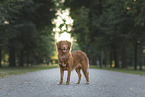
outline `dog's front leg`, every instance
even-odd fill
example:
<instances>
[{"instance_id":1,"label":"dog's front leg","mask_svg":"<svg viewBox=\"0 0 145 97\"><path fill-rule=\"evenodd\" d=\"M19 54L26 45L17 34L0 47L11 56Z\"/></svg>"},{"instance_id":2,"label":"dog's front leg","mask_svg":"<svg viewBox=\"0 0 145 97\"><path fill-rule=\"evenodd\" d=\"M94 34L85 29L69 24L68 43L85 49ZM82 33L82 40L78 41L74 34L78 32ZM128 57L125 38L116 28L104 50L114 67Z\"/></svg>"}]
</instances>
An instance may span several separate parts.
<instances>
[{"instance_id":1,"label":"dog's front leg","mask_svg":"<svg viewBox=\"0 0 145 97\"><path fill-rule=\"evenodd\" d=\"M69 85L70 82L71 70L68 69L68 72L66 85Z\"/></svg>"},{"instance_id":2,"label":"dog's front leg","mask_svg":"<svg viewBox=\"0 0 145 97\"><path fill-rule=\"evenodd\" d=\"M60 86L63 82L64 70L62 69L60 69L61 77L59 84Z\"/></svg>"}]
</instances>

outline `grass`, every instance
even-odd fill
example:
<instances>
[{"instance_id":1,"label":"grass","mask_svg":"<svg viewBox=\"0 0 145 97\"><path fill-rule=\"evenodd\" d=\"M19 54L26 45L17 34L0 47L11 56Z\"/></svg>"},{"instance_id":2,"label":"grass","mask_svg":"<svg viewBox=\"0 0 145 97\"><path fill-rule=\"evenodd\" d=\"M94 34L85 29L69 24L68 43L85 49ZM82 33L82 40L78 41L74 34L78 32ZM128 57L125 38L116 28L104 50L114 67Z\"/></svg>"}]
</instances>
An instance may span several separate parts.
<instances>
[{"instance_id":1,"label":"grass","mask_svg":"<svg viewBox=\"0 0 145 97\"><path fill-rule=\"evenodd\" d=\"M56 68L59 66L55 64L53 65L48 66L44 65L40 65L29 67L14 67L16 68L8 67L4 67L0 68L0 78L3 78L8 76L13 75L23 74L36 71L49 69Z\"/></svg>"},{"instance_id":2,"label":"grass","mask_svg":"<svg viewBox=\"0 0 145 97\"><path fill-rule=\"evenodd\" d=\"M139 71L141 70L134 70L134 68L133 67L129 67L125 69L119 68L115 68L105 67L101 68L97 66L92 66L91 64L90 68L95 69L107 70L112 71L125 73L132 74L140 75L145 76L145 70ZM138 68L139 68L139 67L138 66ZM143 66L143 68L144 68L144 67Z\"/></svg>"},{"instance_id":3,"label":"grass","mask_svg":"<svg viewBox=\"0 0 145 97\"><path fill-rule=\"evenodd\" d=\"M12 75L24 74L27 73L41 70L45 70L55 68L56 68L59 66L56 64L48 66L46 65L40 65L29 67L14 67L16 68L4 67L0 68L0 78L2 78ZM90 68L95 69L107 70L112 71L126 73L140 75L145 76L145 70L141 71L137 70L134 70L133 67L130 67L126 69L116 68L112 68L108 67L104 68L106 67L100 68L97 66L90 65Z\"/></svg>"}]
</instances>

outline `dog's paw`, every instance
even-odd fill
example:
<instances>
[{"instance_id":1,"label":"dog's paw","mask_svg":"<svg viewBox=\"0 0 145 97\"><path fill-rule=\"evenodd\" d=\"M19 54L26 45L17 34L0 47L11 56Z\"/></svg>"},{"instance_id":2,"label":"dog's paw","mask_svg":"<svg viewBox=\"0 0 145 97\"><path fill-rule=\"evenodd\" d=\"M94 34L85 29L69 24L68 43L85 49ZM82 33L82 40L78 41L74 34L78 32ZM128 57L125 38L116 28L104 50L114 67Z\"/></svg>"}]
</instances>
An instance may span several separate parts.
<instances>
[{"instance_id":1,"label":"dog's paw","mask_svg":"<svg viewBox=\"0 0 145 97\"><path fill-rule=\"evenodd\" d=\"M86 82L86 84L89 84L89 82Z\"/></svg>"},{"instance_id":2,"label":"dog's paw","mask_svg":"<svg viewBox=\"0 0 145 97\"><path fill-rule=\"evenodd\" d=\"M75 83L78 84L80 84L80 82Z\"/></svg>"},{"instance_id":3,"label":"dog's paw","mask_svg":"<svg viewBox=\"0 0 145 97\"><path fill-rule=\"evenodd\" d=\"M59 82L58 85L62 85L62 82Z\"/></svg>"},{"instance_id":4,"label":"dog's paw","mask_svg":"<svg viewBox=\"0 0 145 97\"><path fill-rule=\"evenodd\" d=\"M69 85L69 83L66 83L66 85Z\"/></svg>"}]
</instances>

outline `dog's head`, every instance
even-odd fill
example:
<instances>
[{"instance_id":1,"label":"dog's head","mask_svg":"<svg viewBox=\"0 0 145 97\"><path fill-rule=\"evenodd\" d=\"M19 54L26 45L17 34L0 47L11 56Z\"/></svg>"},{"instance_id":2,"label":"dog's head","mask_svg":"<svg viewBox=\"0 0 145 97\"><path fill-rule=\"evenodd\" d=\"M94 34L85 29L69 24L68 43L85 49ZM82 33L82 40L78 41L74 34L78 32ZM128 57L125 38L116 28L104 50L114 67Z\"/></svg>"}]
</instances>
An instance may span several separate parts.
<instances>
[{"instance_id":1,"label":"dog's head","mask_svg":"<svg viewBox=\"0 0 145 97\"><path fill-rule=\"evenodd\" d=\"M69 52L71 47L71 42L67 41L60 41L56 43L57 49L57 50L62 52L63 53Z\"/></svg>"}]
</instances>

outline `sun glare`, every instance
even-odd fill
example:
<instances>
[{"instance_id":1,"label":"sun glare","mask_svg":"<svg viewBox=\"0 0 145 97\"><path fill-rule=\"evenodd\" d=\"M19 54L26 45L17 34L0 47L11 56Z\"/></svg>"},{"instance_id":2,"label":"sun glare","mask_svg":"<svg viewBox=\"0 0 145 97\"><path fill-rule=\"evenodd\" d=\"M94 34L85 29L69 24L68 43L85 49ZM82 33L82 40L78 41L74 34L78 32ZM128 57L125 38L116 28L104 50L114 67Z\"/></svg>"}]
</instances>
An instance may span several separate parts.
<instances>
[{"instance_id":1,"label":"sun glare","mask_svg":"<svg viewBox=\"0 0 145 97\"><path fill-rule=\"evenodd\" d=\"M72 39L70 34L66 32L63 33L59 35L59 33L56 34L55 37L57 41L66 40L72 42L73 39Z\"/></svg>"},{"instance_id":2,"label":"sun glare","mask_svg":"<svg viewBox=\"0 0 145 97\"><path fill-rule=\"evenodd\" d=\"M56 41L65 40L71 41L72 43L73 39L72 37L71 39L71 35L68 33L67 32L71 31L73 24L73 19L69 16L70 12L70 10L69 9L63 10L59 9L56 14L57 16L57 18L53 20L55 21L51 22L57 26L54 28L53 29L54 32L56 33L55 36ZM64 25L60 30L59 26L62 24L64 24ZM59 32L64 32L61 34L59 34ZM66 27L67 24L67 29ZM64 21L65 19L65 23Z\"/></svg>"}]
</instances>

